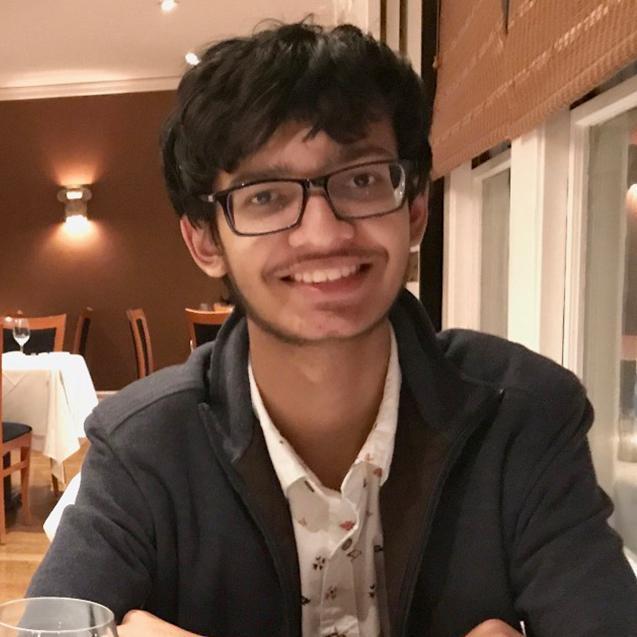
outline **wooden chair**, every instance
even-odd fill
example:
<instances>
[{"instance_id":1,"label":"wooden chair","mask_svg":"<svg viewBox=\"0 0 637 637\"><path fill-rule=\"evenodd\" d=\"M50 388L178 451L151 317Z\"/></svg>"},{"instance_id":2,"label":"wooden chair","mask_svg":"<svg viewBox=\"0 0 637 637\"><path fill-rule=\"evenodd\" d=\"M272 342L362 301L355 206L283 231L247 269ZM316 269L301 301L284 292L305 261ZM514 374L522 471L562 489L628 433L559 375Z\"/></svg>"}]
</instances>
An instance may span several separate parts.
<instances>
[{"instance_id":1,"label":"wooden chair","mask_svg":"<svg viewBox=\"0 0 637 637\"><path fill-rule=\"evenodd\" d=\"M191 350L206 342L214 340L222 325L231 313L232 309L230 306L224 309L214 310L198 310L189 308L185 308L185 313L190 341Z\"/></svg>"},{"instance_id":2,"label":"wooden chair","mask_svg":"<svg viewBox=\"0 0 637 637\"><path fill-rule=\"evenodd\" d=\"M27 354L57 351L63 351L67 315L65 314L47 316L33 317L20 316L19 318L24 318L28 321L31 334L29 339L24 346L24 352ZM19 348L13 337L8 317L3 325L3 341L4 351L13 351Z\"/></svg>"},{"instance_id":3,"label":"wooden chair","mask_svg":"<svg viewBox=\"0 0 637 637\"><path fill-rule=\"evenodd\" d=\"M146 317L143 309L139 308L129 309L126 312L132 336L137 368L137 372L138 378L143 378L154 371L154 361L149 330Z\"/></svg>"},{"instance_id":4,"label":"wooden chair","mask_svg":"<svg viewBox=\"0 0 637 637\"><path fill-rule=\"evenodd\" d=\"M78 354L84 357L86 350L86 346L88 334L92 319L93 309L90 307L85 307L80 312L76 325L72 349L72 354Z\"/></svg>"},{"instance_id":5,"label":"wooden chair","mask_svg":"<svg viewBox=\"0 0 637 637\"><path fill-rule=\"evenodd\" d=\"M10 495L10 477L13 472L20 471L21 492L23 520L26 524L31 525L31 516L29 494L29 477L32 427L21 423L2 421L2 344L0 340L0 457L2 457L2 466L0 470L0 474L2 485L0 485L0 544L6 544L5 495ZM20 456L19 461L12 463L11 453L19 450Z\"/></svg>"}]
</instances>

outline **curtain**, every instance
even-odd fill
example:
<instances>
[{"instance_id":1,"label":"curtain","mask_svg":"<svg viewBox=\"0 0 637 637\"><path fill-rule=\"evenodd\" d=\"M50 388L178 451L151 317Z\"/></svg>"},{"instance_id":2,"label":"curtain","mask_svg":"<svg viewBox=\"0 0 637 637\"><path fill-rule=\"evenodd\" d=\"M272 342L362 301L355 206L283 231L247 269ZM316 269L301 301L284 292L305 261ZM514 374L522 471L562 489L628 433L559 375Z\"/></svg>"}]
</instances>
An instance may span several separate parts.
<instances>
[{"instance_id":1,"label":"curtain","mask_svg":"<svg viewBox=\"0 0 637 637\"><path fill-rule=\"evenodd\" d=\"M434 156L434 176L440 176L502 141L514 138L532 129L553 113L571 104L637 58L637 0L474 0L467 2L440 0L438 74L431 139Z\"/></svg>"}]
</instances>

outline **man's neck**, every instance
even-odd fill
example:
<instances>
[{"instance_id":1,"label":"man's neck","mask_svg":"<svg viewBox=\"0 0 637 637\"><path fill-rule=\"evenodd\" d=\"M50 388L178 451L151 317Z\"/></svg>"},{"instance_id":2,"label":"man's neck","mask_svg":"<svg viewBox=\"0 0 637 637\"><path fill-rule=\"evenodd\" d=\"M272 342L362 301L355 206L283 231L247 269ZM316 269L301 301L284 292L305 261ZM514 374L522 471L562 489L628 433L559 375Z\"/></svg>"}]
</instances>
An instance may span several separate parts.
<instances>
[{"instance_id":1,"label":"man's neck","mask_svg":"<svg viewBox=\"0 0 637 637\"><path fill-rule=\"evenodd\" d=\"M250 355L254 376L265 406L276 427L325 486L338 489L374 424L382 398L390 351L390 322L385 321L370 332L358 338L312 345L298 345L287 343L256 326L252 321L248 321L250 341Z\"/></svg>"}]
</instances>

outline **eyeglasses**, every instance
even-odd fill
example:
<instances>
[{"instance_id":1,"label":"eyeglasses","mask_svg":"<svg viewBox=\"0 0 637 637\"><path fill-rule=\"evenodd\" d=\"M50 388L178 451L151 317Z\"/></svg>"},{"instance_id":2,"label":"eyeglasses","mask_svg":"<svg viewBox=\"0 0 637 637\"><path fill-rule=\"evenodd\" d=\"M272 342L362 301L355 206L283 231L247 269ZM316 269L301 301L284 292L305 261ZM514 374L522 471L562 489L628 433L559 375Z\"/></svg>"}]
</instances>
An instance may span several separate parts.
<instances>
[{"instance_id":1,"label":"eyeglasses","mask_svg":"<svg viewBox=\"0 0 637 637\"><path fill-rule=\"evenodd\" d=\"M388 214L401 209L406 199L408 174L412 163L406 160L384 160L364 163L348 167L316 178L282 178L245 182L228 189L200 196L203 202L220 204L230 227L235 234L243 236L254 236L270 234L297 227L301 223L311 189L317 189L324 195L336 217L343 220L371 218Z\"/></svg>"}]
</instances>

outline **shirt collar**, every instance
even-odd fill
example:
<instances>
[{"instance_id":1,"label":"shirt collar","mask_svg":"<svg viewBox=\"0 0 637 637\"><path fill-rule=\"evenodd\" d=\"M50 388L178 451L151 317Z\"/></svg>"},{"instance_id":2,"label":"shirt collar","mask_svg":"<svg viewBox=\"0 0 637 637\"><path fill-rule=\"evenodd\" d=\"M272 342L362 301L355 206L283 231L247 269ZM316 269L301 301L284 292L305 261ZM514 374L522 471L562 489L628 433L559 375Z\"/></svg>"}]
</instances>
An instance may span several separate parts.
<instances>
[{"instance_id":1,"label":"shirt collar","mask_svg":"<svg viewBox=\"0 0 637 637\"><path fill-rule=\"evenodd\" d=\"M383 393L376 420L353 465L367 463L379 472L381 485L387 479L393 453L398 414L401 380L401 374L396 337L392 326L390 324L390 353ZM298 481L318 482L317 478L296 453L294 449L280 433L271 419L264 404L254 376L250 360L248 360L248 371L252 406L262 429L270 457L283 491L287 494L290 487Z\"/></svg>"},{"instance_id":2,"label":"shirt collar","mask_svg":"<svg viewBox=\"0 0 637 637\"><path fill-rule=\"evenodd\" d=\"M391 328L391 343L390 354L382 399L376 420L354 463L355 464L365 462L380 470L381 485L387 479L393 455L394 444L397 425L401 382L401 375L396 338L393 328Z\"/></svg>"}]
</instances>

